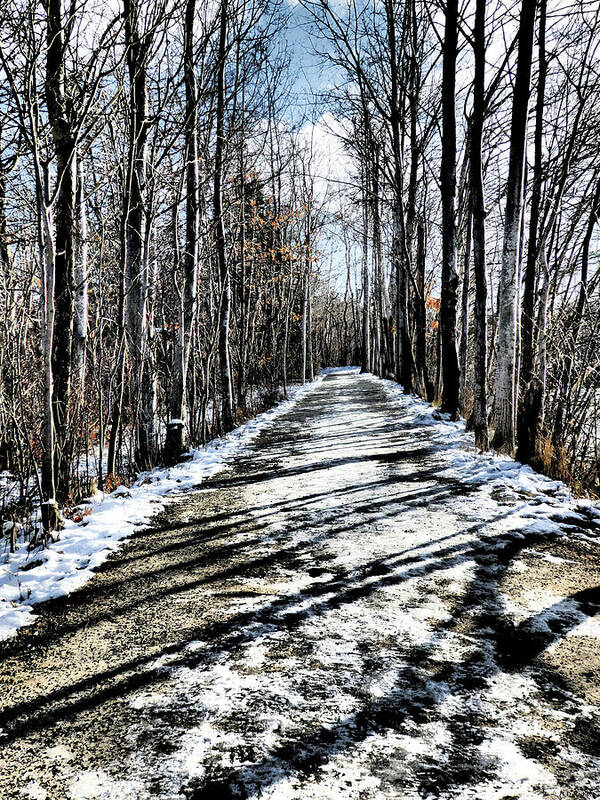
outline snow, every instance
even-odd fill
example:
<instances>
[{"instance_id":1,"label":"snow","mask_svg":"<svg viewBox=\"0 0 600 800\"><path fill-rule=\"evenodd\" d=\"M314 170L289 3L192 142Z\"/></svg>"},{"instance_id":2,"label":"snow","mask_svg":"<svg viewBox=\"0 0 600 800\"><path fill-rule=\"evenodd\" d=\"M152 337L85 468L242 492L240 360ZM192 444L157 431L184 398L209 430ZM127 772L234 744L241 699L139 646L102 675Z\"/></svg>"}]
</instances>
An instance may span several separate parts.
<instances>
[{"instance_id":1,"label":"snow","mask_svg":"<svg viewBox=\"0 0 600 800\"><path fill-rule=\"evenodd\" d=\"M218 774L236 774L246 797L276 800L330 800L334 797L368 800L439 798L443 800L541 800L555 797L557 779L549 769L524 753L518 739L534 734L553 743L566 759L574 757L560 742L560 728L571 724L573 710L544 706L543 719L534 715L543 703L534 676L503 671L495 661L494 642L464 633L458 624L483 610L519 623L533 618L541 630L557 615L576 623L569 635L595 635L596 626L572 600L533 590L525 595L526 607L516 606L494 585L495 563L482 563L483 557L526 535L559 536L564 531L546 516L562 510L568 519L574 506L567 488L501 456L477 453L463 424L448 421L420 401L404 396L397 385L383 384L417 440L425 435L436 444L440 475L473 487L468 497L427 480L372 490L382 478L377 459L368 459L370 443L363 440L360 459L354 459L356 445L343 432L360 431L361 415L340 405L312 424L312 434L329 443L323 472L312 451L294 454L287 467L311 466L299 487L296 475L278 477L268 485L273 512L252 511L264 527L261 553L276 545L292 549L309 564L323 563L327 569L312 579L303 569L278 571L266 578L243 579L244 591L256 589L256 594L241 601L244 610L256 616L231 642L191 642L195 666L160 664L170 678L162 694L145 692L131 698L136 742L153 726L153 715L167 704L196 710L203 719L179 737L176 749L158 764L150 748L133 753L126 770L135 782L153 765L162 776L157 798L184 797L184 787ZM426 787L421 778L430 767L434 776L453 773L456 725L466 716L479 721L481 736L463 758L481 766L477 786ZM394 724L385 730L360 731L365 707L394 714ZM310 525L295 525L291 513L278 510L291 497L299 514L310 512ZM305 771L293 765L314 756L320 768ZM313 740L315 730L324 735L326 758ZM481 676L481 686L462 686L463 677ZM293 740L296 754L290 763L281 752ZM385 766L388 762L399 788L390 790ZM417 647L426 654L423 665L409 660ZM242 719L252 722L242 733L231 728ZM299 620L292 634L285 627L290 617ZM576 753L589 775L590 760ZM525 570L524 561L516 560L511 569ZM445 677L431 677L438 664ZM380 568L373 574L366 566L375 562ZM131 799L148 796L143 787ZM365 517L355 521L362 503ZM468 590L472 604L462 607ZM424 505L419 498L420 491L430 499ZM501 490L503 505L494 498ZM408 531L410 547L401 534Z\"/></svg>"},{"instance_id":2,"label":"snow","mask_svg":"<svg viewBox=\"0 0 600 800\"><path fill-rule=\"evenodd\" d=\"M124 539L149 523L152 517L183 492L196 488L206 479L225 467L235 455L243 451L263 429L319 384L323 377L318 377L313 383L291 388L288 399L239 427L226 436L212 441L204 448L192 450L192 460L168 469L157 469L140 475L132 487L119 486L110 494L97 493L81 505L89 512L78 524L68 519L58 541L45 548L39 547L30 552L25 542L0 565L0 640L14 636L18 629L35 621L34 604L68 594L82 587L111 553L117 551Z\"/></svg>"},{"instance_id":3,"label":"snow","mask_svg":"<svg viewBox=\"0 0 600 800\"><path fill-rule=\"evenodd\" d=\"M39 783L35 781L30 781L24 788L24 794L26 798L29 798L29 800L47 800L48 796L46 791Z\"/></svg>"},{"instance_id":4,"label":"snow","mask_svg":"<svg viewBox=\"0 0 600 800\"><path fill-rule=\"evenodd\" d=\"M3 523L2 534L4 537L8 537L13 531L15 528L17 533L22 529L22 526L10 520Z\"/></svg>"},{"instance_id":5,"label":"snow","mask_svg":"<svg viewBox=\"0 0 600 800\"><path fill-rule=\"evenodd\" d=\"M553 800L561 794L554 771L524 749L523 741L532 736L554 746L559 766L577 763L582 782L600 774L600 759L565 744L578 717L600 715L600 710L565 694L560 707L547 701L533 668L516 671L501 668L494 629L486 627L485 616L548 633L557 619L567 626L566 635L598 637L597 621L584 614L576 601L531 586L516 602L503 593L497 553L514 541L568 535L559 520L572 520L574 511L593 518L596 507L575 502L566 487L502 456L478 453L462 422L451 422L422 401L404 395L397 385L365 375L355 379L384 386L394 413L385 407L368 413L325 389L327 411L309 421L302 439L286 452L285 468L270 474L266 493L259 481L240 486L240 502L257 521L249 544L247 533L230 530L228 542L244 558L293 552L294 564L274 558L267 575L238 574L206 590L201 602L227 589L228 602L218 609L225 634L189 642L183 656L162 655L151 667L161 680L124 697L130 724L122 762L69 774L71 800L180 800L202 794L205 780L232 780L249 800L393 800L506 800ZM196 487L207 470L221 468L223 451L234 454L248 447L259 475L273 457L251 448L252 432L226 441L206 459L144 476L128 497L110 496L125 518L146 514L147 498L166 502L166 493ZM167 748L155 748L157 730L164 745L163 711L173 721ZM526 561L513 558L508 574L526 576ZM423 441L430 447L427 471L415 453ZM227 626L241 611L251 618L241 626ZM383 456L405 454L389 466ZM355 370L335 371L353 381ZM106 500L91 514L90 528ZM266 414L266 425L283 409ZM313 577L308 569L317 565L323 570Z\"/></svg>"},{"instance_id":6,"label":"snow","mask_svg":"<svg viewBox=\"0 0 600 800\"><path fill-rule=\"evenodd\" d=\"M71 800L127 800L138 795L140 783L112 778L102 771L94 771L90 770L79 774L73 782L70 792Z\"/></svg>"},{"instance_id":7,"label":"snow","mask_svg":"<svg viewBox=\"0 0 600 800\"><path fill-rule=\"evenodd\" d=\"M514 506L510 515L511 523L527 521L523 529L528 533L560 535L577 521L600 520L600 508L588 499L575 500L568 486L534 471L529 465L524 465L505 455L499 454L492 450L483 453L476 448L473 434L466 431L464 420L453 421L430 404L413 397L407 397L400 385L369 375L362 375L363 380L370 380L383 386L392 404L402 409L404 421L413 425L416 437L426 428L429 440L435 443L446 465L438 475L481 489L473 501L481 502L490 497ZM579 535L597 543L599 537Z\"/></svg>"},{"instance_id":8,"label":"snow","mask_svg":"<svg viewBox=\"0 0 600 800\"><path fill-rule=\"evenodd\" d=\"M483 453L475 447L474 436L466 431L464 420L452 421L429 404L414 398L407 399L400 385L371 376L363 377L383 385L392 403L403 406L406 418L411 420L418 435L420 425L433 429L433 438L445 463L439 475L478 487L478 493L472 497L473 504L483 508L493 497L510 505L510 510L499 523L485 526L487 531L499 532L503 530L518 538L535 534L545 537L563 537L571 535L597 545L599 537L576 529L573 523L599 519L600 509L589 499L576 500L566 485L534 471L531 467L492 451ZM552 623L563 621L567 629L564 636L600 639L600 620L589 616L581 611L576 601L553 595L537 588L525 593L526 606L518 606L503 596L503 612L511 617L514 623L537 633L552 634ZM510 565L510 573L524 573L527 569L526 562L516 558ZM562 559L543 553L543 558L551 563L561 563Z\"/></svg>"},{"instance_id":9,"label":"snow","mask_svg":"<svg viewBox=\"0 0 600 800\"><path fill-rule=\"evenodd\" d=\"M522 800L538 800L541 796L538 791L540 787L554 787L557 781L552 774L538 765L531 759L525 758L514 743L508 738L497 736L483 743L481 747L482 754L493 758L497 766L496 780L477 786L477 796L471 790L457 795L461 798L471 797L475 800L502 800L512 794Z\"/></svg>"}]
</instances>

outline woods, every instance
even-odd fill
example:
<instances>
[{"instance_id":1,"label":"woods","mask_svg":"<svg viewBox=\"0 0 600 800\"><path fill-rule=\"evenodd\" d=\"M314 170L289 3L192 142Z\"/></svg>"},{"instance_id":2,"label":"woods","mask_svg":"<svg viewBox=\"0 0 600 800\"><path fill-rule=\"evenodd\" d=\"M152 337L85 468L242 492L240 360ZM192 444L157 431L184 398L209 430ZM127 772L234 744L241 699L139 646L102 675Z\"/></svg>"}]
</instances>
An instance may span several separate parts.
<instances>
[{"instance_id":1,"label":"woods","mask_svg":"<svg viewBox=\"0 0 600 800\"><path fill-rule=\"evenodd\" d=\"M305 309L304 295L318 279L313 267L310 186L297 164L306 146L289 125L282 125L283 75L288 56L272 34L283 19L281 10L264 3L223 4L216 10L195 3L147 5L131 0L112 10L50 1L46 4L3 3L1 57L5 83L2 111L3 186L2 336L1 467L14 482L9 500L26 507L36 499L68 506L90 490L89 477L107 490L164 460L174 463L187 447L223 433L285 392L289 369L298 375L306 342L298 324Z\"/></svg>"},{"instance_id":2,"label":"woods","mask_svg":"<svg viewBox=\"0 0 600 800\"><path fill-rule=\"evenodd\" d=\"M351 2L338 7L321 0L303 2L319 41L318 50L336 70L337 85L328 88L326 102L346 131L357 118L364 129L378 132L377 138L346 137L345 143L355 162L354 178L362 187L357 199L372 193L373 159L384 166L377 187L377 202L354 220L356 248L365 264L376 260L382 230L389 261L387 288L363 275L358 286L363 320L363 359L379 348L378 331L388 328L394 335L380 342L386 354L381 361L370 355L370 369L385 378L391 372L385 364L395 361L395 376L406 390L434 400L454 418L464 415L480 449L493 447L589 493L598 488L597 415L598 366L592 343L597 327L598 308L588 270L588 243L593 240L597 275L597 213L594 193L597 179L598 25L599 9L584 1L561 7L545 0L516 2L507 9L496 2L440 3L388 2L381 6ZM378 317L388 290L391 308L379 327Z\"/></svg>"},{"instance_id":3,"label":"woods","mask_svg":"<svg viewBox=\"0 0 600 800\"><path fill-rule=\"evenodd\" d=\"M68 800L251 800L460 800L598 800L600 703L600 25L599 0L74 0L0 0L0 797Z\"/></svg>"},{"instance_id":4,"label":"woods","mask_svg":"<svg viewBox=\"0 0 600 800\"><path fill-rule=\"evenodd\" d=\"M9 520L42 504L46 531L57 525L58 506L68 510L96 487L108 491L159 464L169 464L286 395L290 383L309 381L322 366L356 364L466 420L481 451L493 447L593 495L599 491L598 410L598 216L600 212L599 69L600 11L593 2L574 0L564 7L551 0L438 2L387 0L383 3L306 0L290 5L263 0L162 0L158 3L66 4L60 0L4 0L0 5L0 305L0 518ZM299 65L307 72L310 91L294 75ZM311 58L328 71L322 81Z\"/></svg>"}]
</instances>

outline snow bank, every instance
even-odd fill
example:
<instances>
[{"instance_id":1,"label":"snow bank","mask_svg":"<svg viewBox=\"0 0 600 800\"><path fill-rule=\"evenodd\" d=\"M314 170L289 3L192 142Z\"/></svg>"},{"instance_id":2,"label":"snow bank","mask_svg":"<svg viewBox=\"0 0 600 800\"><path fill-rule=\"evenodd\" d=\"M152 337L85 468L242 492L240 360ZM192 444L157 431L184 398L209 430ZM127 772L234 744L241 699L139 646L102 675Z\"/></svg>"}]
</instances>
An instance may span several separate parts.
<instances>
[{"instance_id":1,"label":"snow bank","mask_svg":"<svg viewBox=\"0 0 600 800\"><path fill-rule=\"evenodd\" d=\"M517 503L524 500L531 509L529 515L533 520L527 532L564 534L563 527L569 522L582 521L593 530L597 528L600 537L600 508L589 500L574 498L570 489L562 481L553 480L508 456L497 453L493 450L483 453L475 445L474 435L466 430L464 420L454 421L426 401L404 394L402 386L391 381L370 374L362 377L382 385L391 402L404 410L404 420L415 429L426 426L431 429L428 433L428 442L434 445L446 464L441 476L475 486L479 486L500 502ZM598 541L597 537L578 532L577 537ZM551 514L554 520L548 519Z\"/></svg>"},{"instance_id":2,"label":"snow bank","mask_svg":"<svg viewBox=\"0 0 600 800\"><path fill-rule=\"evenodd\" d=\"M29 552L27 543L23 543L0 567L0 640L12 637L19 628L35 621L34 604L65 595L79 588L93 576L93 571L103 563L110 553L118 549L122 540L149 523L150 519L181 493L194 488L221 469L278 416L286 412L322 380L321 375L312 383L291 388L288 399L245 423L224 437L213 440L204 448L192 450L192 460L171 468L142 473L132 487L119 487L110 494L98 493L85 504L87 512L80 521L66 520L58 542Z\"/></svg>"}]
</instances>

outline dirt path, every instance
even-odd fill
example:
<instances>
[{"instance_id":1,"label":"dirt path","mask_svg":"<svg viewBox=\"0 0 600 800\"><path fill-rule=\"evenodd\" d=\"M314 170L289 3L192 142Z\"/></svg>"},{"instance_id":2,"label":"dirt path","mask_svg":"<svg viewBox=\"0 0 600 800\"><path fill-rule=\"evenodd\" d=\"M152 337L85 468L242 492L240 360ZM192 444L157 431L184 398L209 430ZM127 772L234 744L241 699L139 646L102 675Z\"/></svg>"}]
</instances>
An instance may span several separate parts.
<instances>
[{"instance_id":1,"label":"dirt path","mask_svg":"<svg viewBox=\"0 0 600 800\"><path fill-rule=\"evenodd\" d=\"M38 622L0 649L0 797L85 800L219 800L229 798L400 800L418 798L589 800L600 797L600 641L591 625L599 603L600 565L595 548L581 541L555 543L539 533L514 531L509 514L516 499L485 496L467 484L439 477L441 457L428 428L409 425L378 384L351 373L333 374L259 436L233 466L163 513L152 528L134 537L80 592L43 606ZM519 621L514 611L531 604L534 588L545 604Z\"/></svg>"}]
</instances>

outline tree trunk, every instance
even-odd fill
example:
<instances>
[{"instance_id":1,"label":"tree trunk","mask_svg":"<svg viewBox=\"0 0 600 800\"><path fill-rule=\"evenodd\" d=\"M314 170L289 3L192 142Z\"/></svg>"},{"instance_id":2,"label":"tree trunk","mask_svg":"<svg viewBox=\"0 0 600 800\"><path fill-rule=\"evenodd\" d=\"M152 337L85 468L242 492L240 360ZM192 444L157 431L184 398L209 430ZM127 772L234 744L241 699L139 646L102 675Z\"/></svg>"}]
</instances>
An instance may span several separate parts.
<instances>
[{"instance_id":1,"label":"tree trunk","mask_svg":"<svg viewBox=\"0 0 600 800\"><path fill-rule=\"evenodd\" d=\"M496 450L512 454L515 448L515 430L516 388L517 306L519 299L519 250L523 196L524 166L529 96L536 0L523 0L519 25L519 39L517 65L513 97L510 144L510 149L501 272L500 276L495 399L495 430L493 443Z\"/></svg>"},{"instance_id":2,"label":"tree trunk","mask_svg":"<svg viewBox=\"0 0 600 800\"><path fill-rule=\"evenodd\" d=\"M465 407L467 400L467 374L470 330L469 319L469 300L471 288L470 284L471 272L472 213L470 196L469 194L466 225L465 229L463 271L461 293L461 331L459 349L459 365L460 371L459 394L461 408Z\"/></svg>"},{"instance_id":3,"label":"tree trunk","mask_svg":"<svg viewBox=\"0 0 600 800\"><path fill-rule=\"evenodd\" d=\"M408 316L406 276L410 266L410 255L408 251L403 199L404 171L401 134L403 106L400 102L400 86L401 68L396 37L396 20L394 3L390 0L385 0L386 24L390 61L390 121L394 167L394 191L392 247L392 271L395 281L395 305L394 321L395 331L394 368L396 381L403 384L404 391L408 393L412 387L410 342L408 334ZM402 32L407 35L406 25ZM408 13L405 8L405 22Z\"/></svg>"},{"instance_id":4,"label":"tree trunk","mask_svg":"<svg viewBox=\"0 0 600 800\"><path fill-rule=\"evenodd\" d=\"M414 274L415 239L417 239L417 195L420 153L419 130L419 108L421 88L421 78L419 56L418 27L415 0L405 3L405 24L407 31L404 37L405 57L408 61L408 94L410 145L410 166L407 196L406 225L405 287L404 292L406 311L404 350L410 354L410 359L405 359L404 364L403 382L406 393L413 391L413 371L417 392L424 398L427 392L425 382L426 365L421 361L422 354L420 347L416 344L414 360L412 348L411 310L425 301L422 293L419 298L420 288L418 275L411 288L409 280ZM416 309L417 327L420 310Z\"/></svg>"},{"instance_id":5,"label":"tree trunk","mask_svg":"<svg viewBox=\"0 0 600 800\"><path fill-rule=\"evenodd\" d=\"M383 360L385 348L383 334L384 302L383 298L384 290L384 281L382 271L382 252L380 178L381 174L380 155L380 148L377 147L374 155L373 170L372 204L373 238L374 286L375 333L374 340L375 351L373 371L379 376L383 376Z\"/></svg>"},{"instance_id":6,"label":"tree trunk","mask_svg":"<svg viewBox=\"0 0 600 800\"><path fill-rule=\"evenodd\" d=\"M434 388L429 376L427 362L427 341L426 336L427 324L425 298L426 243L425 238L425 227L423 221L419 220L417 227L417 240L416 263L417 280L420 296L417 297L416 344L416 355L417 369L421 372L425 398L430 402L434 399Z\"/></svg>"},{"instance_id":7,"label":"tree trunk","mask_svg":"<svg viewBox=\"0 0 600 800\"><path fill-rule=\"evenodd\" d=\"M185 147L186 193L186 230L185 251L183 255L183 287L179 323L174 350L174 365L170 409L170 418L165 445L165 460L169 463L175 463L185 448L186 400L187 378L197 305L198 239L199 217L199 193L197 127L197 84L194 59L194 27L196 0L186 0L185 17L184 72L186 95Z\"/></svg>"},{"instance_id":8,"label":"tree trunk","mask_svg":"<svg viewBox=\"0 0 600 800\"><path fill-rule=\"evenodd\" d=\"M53 222L51 210L47 205L44 199L41 195L38 199L41 218L41 251L43 303L42 304L42 337L44 400L43 445L41 472L42 502L54 502L56 493L55 478L55 430L52 352L55 323L54 291L55 249Z\"/></svg>"},{"instance_id":9,"label":"tree trunk","mask_svg":"<svg viewBox=\"0 0 600 800\"><path fill-rule=\"evenodd\" d=\"M152 460L152 438L153 420L148 417L148 401L144 394L149 388L148 368L149 346L148 296L149 282L148 250L147 245L148 238L146 212L147 143L148 125L147 88L147 70L148 40L139 32L139 21L140 11L139 0L124 0L126 46L129 75L130 110L130 134L127 185L124 199L125 211L125 237L126 313L129 355L131 359L132 373L130 378L132 418L134 429L134 446L136 463L141 470L150 467Z\"/></svg>"},{"instance_id":10,"label":"tree trunk","mask_svg":"<svg viewBox=\"0 0 600 800\"><path fill-rule=\"evenodd\" d=\"M455 202L456 184L456 133L455 110L455 79L457 52L458 0L447 0L445 8L445 28L443 60L442 115L442 140L441 189L442 195L442 243L443 247L442 262L440 320L442 372L442 410L450 414L453 419L459 418L459 368L456 343L456 319L458 276L456 262Z\"/></svg>"},{"instance_id":11,"label":"tree trunk","mask_svg":"<svg viewBox=\"0 0 600 800\"><path fill-rule=\"evenodd\" d=\"M86 349L88 322L88 236L83 164L80 160L77 193L78 224L77 229L77 256L75 268L75 304L73 350L73 371L79 390L83 390L85 379Z\"/></svg>"},{"instance_id":12,"label":"tree trunk","mask_svg":"<svg viewBox=\"0 0 600 800\"><path fill-rule=\"evenodd\" d=\"M474 31L474 49L475 69L473 93L473 111L471 121L471 170L470 174L473 234L473 263L475 287L474 316L474 353L473 410L470 422L475 434L476 445L483 451L487 450L489 445L487 415L487 282L485 224L485 205L482 168L482 140L485 109L485 60L486 56L485 27L486 0L477 0Z\"/></svg>"},{"instance_id":13,"label":"tree trunk","mask_svg":"<svg viewBox=\"0 0 600 800\"><path fill-rule=\"evenodd\" d=\"M368 208L368 170L365 165L365 174L364 178L365 184L363 188L363 226L362 249L362 348L361 373L369 373L371 356L370 351L371 336L370 335L370 288L368 258L368 223L369 219Z\"/></svg>"},{"instance_id":14,"label":"tree trunk","mask_svg":"<svg viewBox=\"0 0 600 800\"><path fill-rule=\"evenodd\" d=\"M399 261L400 267L398 274L398 290L400 314L398 320L400 327L400 341L401 349L400 368L401 372L400 379L405 394L411 394L413 389L413 363L412 348L409 325L409 297L408 272L410 265L407 255L406 248L403 248L402 256ZM403 232L401 238L406 239Z\"/></svg>"},{"instance_id":15,"label":"tree trunk","mask_svg":"<svg viewBox=\"0 0 600 800\"><path fill-rule=\"evenodd\" d=\"M56 165L56 181L54 209L55 239L54 258L54 331L52 345L53 402L57 457L56 488L65 499L69 492L70 448L67 442L69 403L71 390L73 322L74 318L74 236L76 213L76 141L69 114L65 64L66 57L65 24L62 16L62 0L47 0L47 46L45 90Z\"/></svg>"},{"instance_id":16,"label":"tree trunk","mask_svg":"<svg viewBox=\"0 0 600 800\"><path fill-rule=\"evenodd\" d=\"M313 346L312 333L312 300L311 277L310 270L307 277L307 300L306 323L306 336L307 358L307 368L308 380L312 381L314 377Z\"/></svg>"},{"instance_id":17,"label":"tree trunk","mask_svg":"<svg viewBox=\"0 0 600 800\"><path fill-rule=\"evenodd\" d=\"M226 56L228 0L221 0L217 80L216 137L214 175L213 210L217 257L221 286L221 303L219 317L219 350L221 389L221 419L223 431L230 431L234 426L233 392L229 344L229 333L231 298L231 282L226 250L225 233L222 198L223 166L225 139L225 68Z\"/></svg>"},{"instance_id":18,"label":"tree trunk","mask_svg":"<svg viewBox=\"0 0 600 800\"><path fill-rule=\"evenodd\" d=\"M308 295L308 279L307 270L305 270L302 280L301 326L302 324L301 337L302 363L302 383L304 384L307 379L307 347Z\"/></svg>"},{"instance_id":19,"label":"tree trunk","mask_svg":"<svg viewBox=\"0 0 600 800\"><path fill-rule=\"evenodd\" d=\"M538 76L536 98L534 143L534 161L528 239L528 248L524 279L523 305L521 319L521 357L520 380L523 391L533 376L534 369L535 333L534 319L535 315L535 297L537 270L539 254L538 230L539 226L542 184L543 154L542 149L544 122L545 91L547 68L545 41L547 0L540 0L538 42ZM527 462L527 453L520 447L521 454Z\"/></svg>"}]
</instances>

